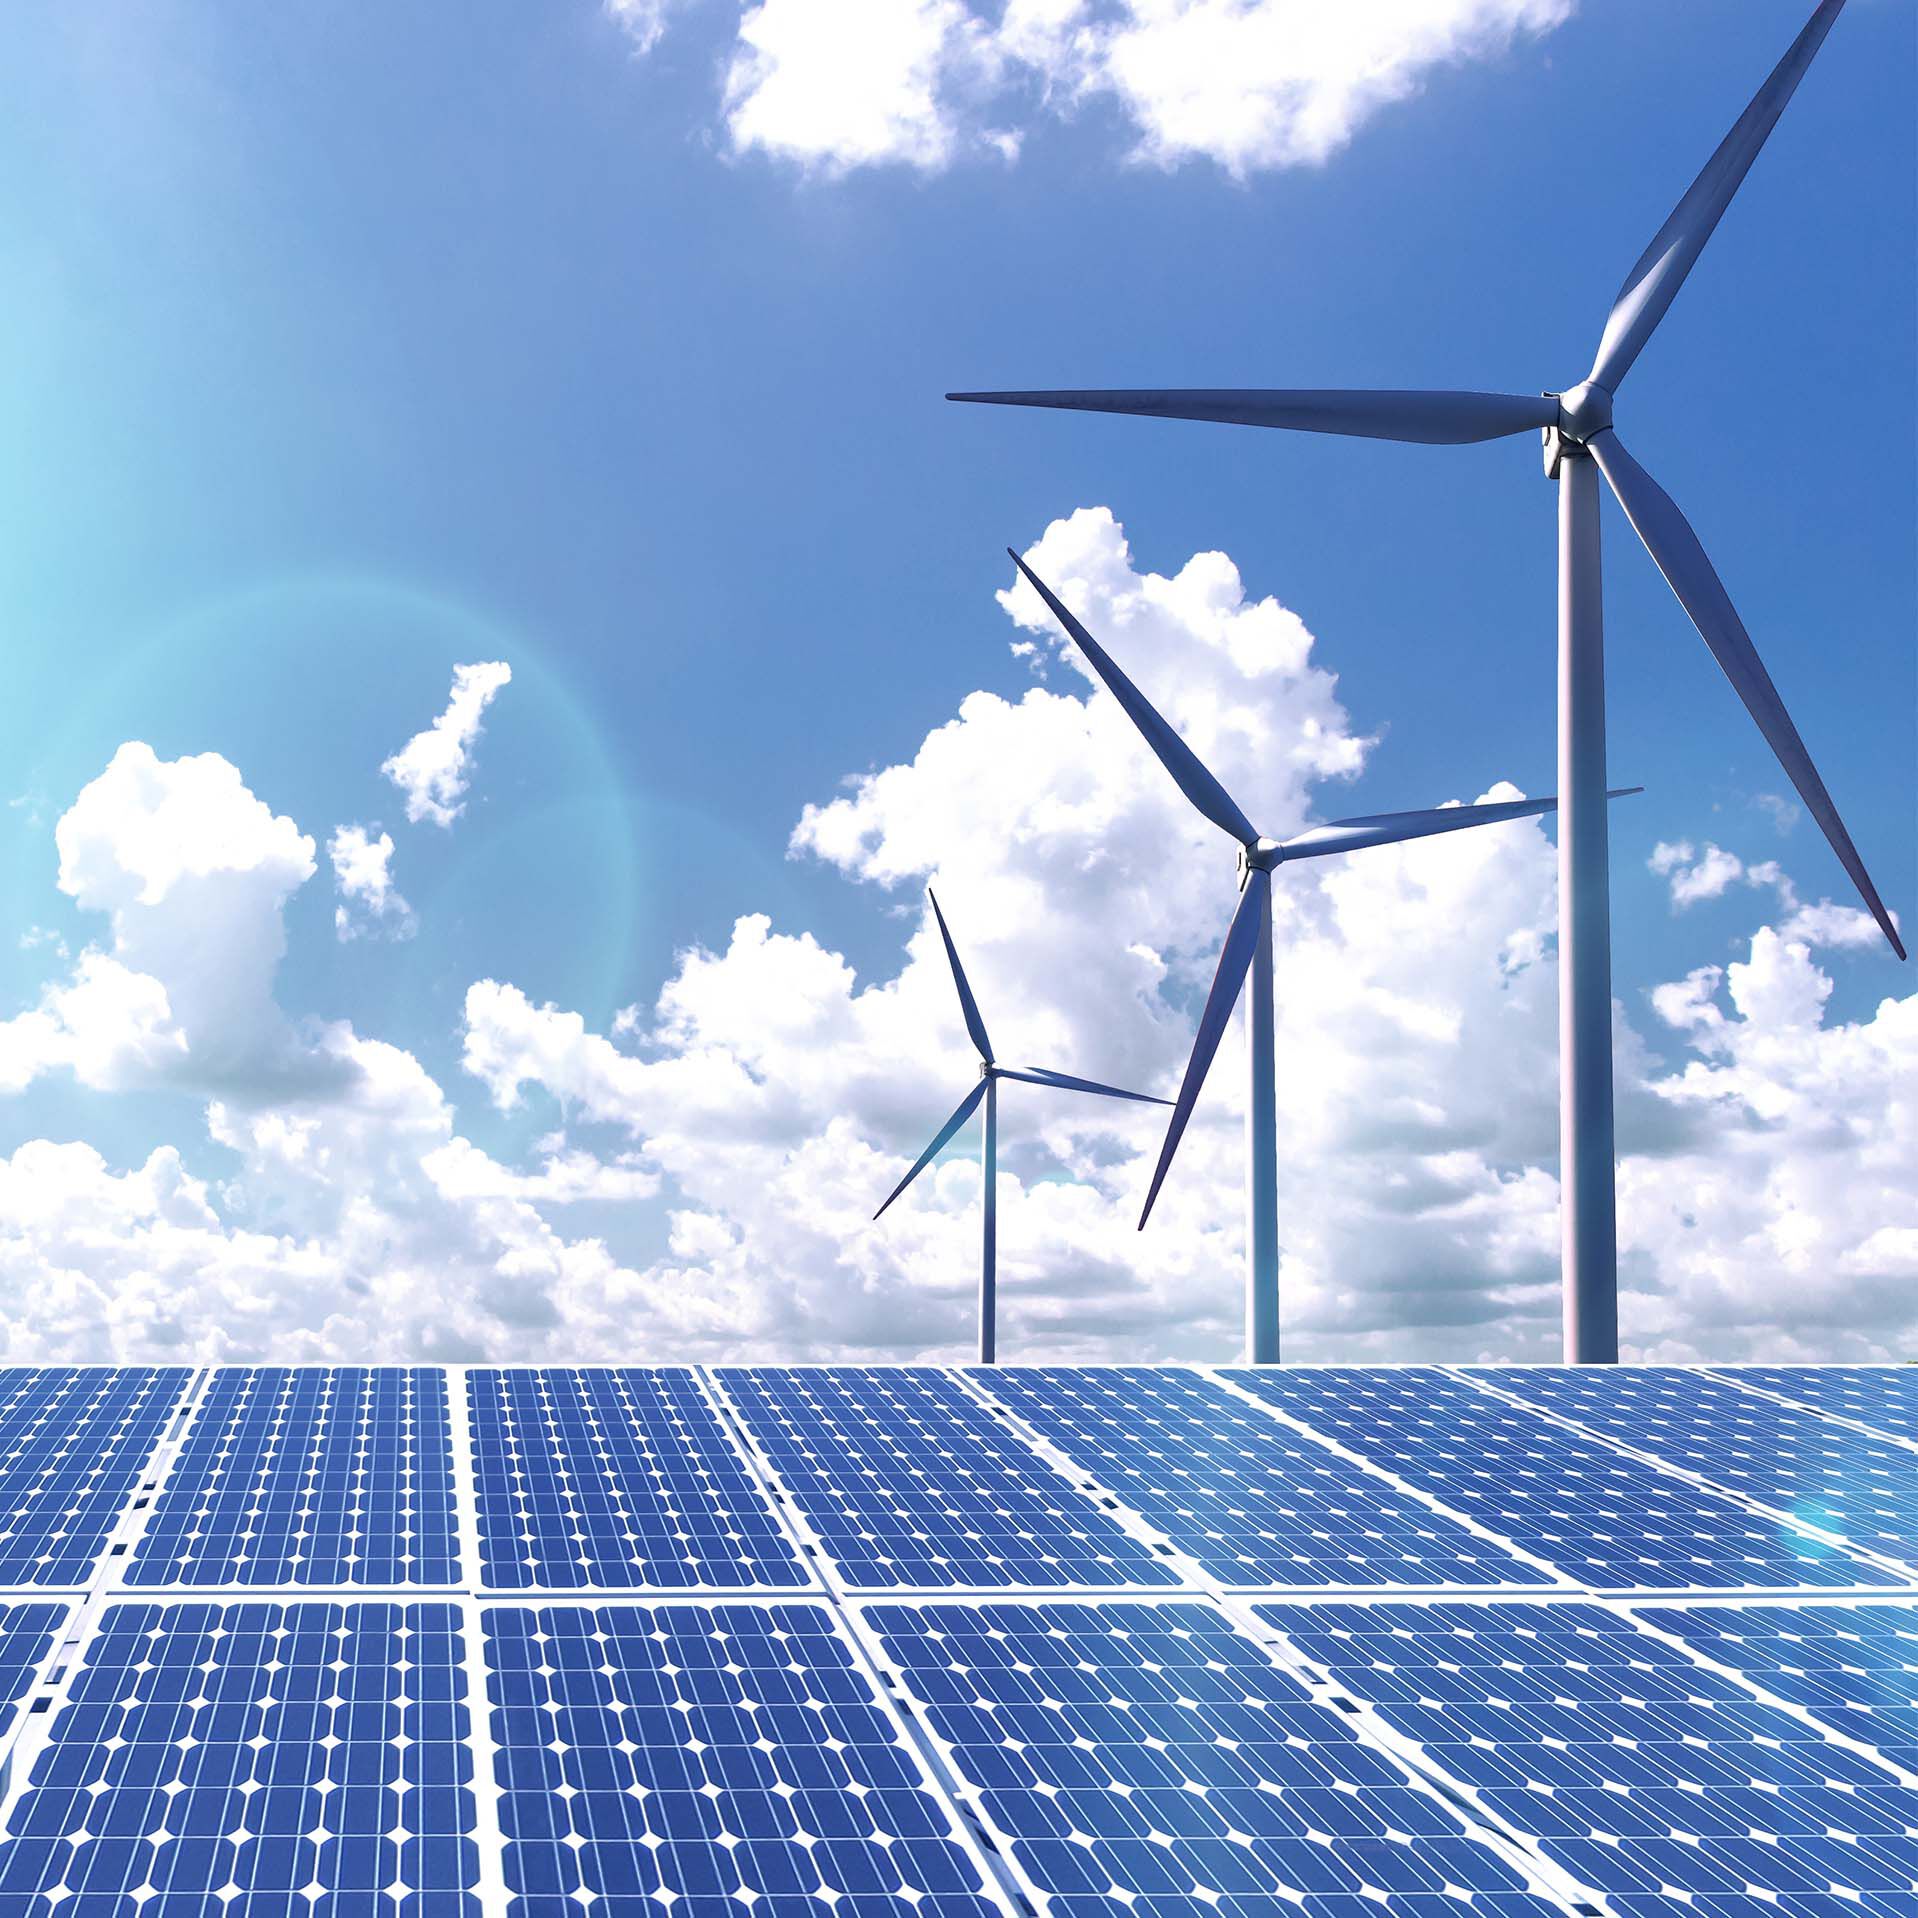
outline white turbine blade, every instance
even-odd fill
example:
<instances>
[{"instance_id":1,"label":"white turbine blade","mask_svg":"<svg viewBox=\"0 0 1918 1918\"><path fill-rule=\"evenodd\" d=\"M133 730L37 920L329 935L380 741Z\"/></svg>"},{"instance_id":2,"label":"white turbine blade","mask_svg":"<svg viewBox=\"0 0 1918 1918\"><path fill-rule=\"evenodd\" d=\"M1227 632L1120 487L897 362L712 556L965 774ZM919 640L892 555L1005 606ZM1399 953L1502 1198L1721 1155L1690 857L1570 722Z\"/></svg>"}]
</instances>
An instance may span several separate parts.
<instances>
[{"instance_id":1,"label":"white turbine blade","mask_svg":"<svg viewBox=\"0 0 1918 1918\"><path fill-rule=\"evenodd\" d=\"M945 395L950 401L1110 413L1235 424L1426 444L1466 444L1555 425L1559 412L1554 398L1461 391L1349 390L1174 389L1148 390L957 392Z\"/></svg>"},{"instance_id":2,"label":"white turbine blade","mask_svg":"<svg viewBox=\"0 0 1918 1918\"><path fill-rule=\"evenodd\" d=\"M1257 868L1249 876L1224 946L1139 1222L1143 1230L1171 1164L1254 957L1270 887L1270 874Z\"/></svg>"},{"instance_id":3,"label":"white turbine blade","mask_svg":"<svg viewBox=\"0 0 1918 1918\"><path fill-rule=\"evenodd\" d=\"M1171 1101L1151 1095L1147 1095L1036 1067L1029 1067L1021 1070L1002 1069L999 1076L1037 1085L1072 1090L1130 1101L1170 1105Z\"/></svg>"},{"instance_id":4,"label":"white turbine blade","mask_svg":"<svg viewBox=\"0 0 1918 1918\"><path fill-rule=\"evenodd\" d=\"M1549 813L1557 807L1556 797L1354 817L1313 827L1281 843L1285 861L1324 856ZM1612 790L1607 796L1614 798L1642 792L1642 787Z\"/></svg>"},{"instance_id":5,"label":"white turbine blade","mask_svg":"<svg viewBox=\"0 0 1918 1918\"><path fill-rule=\"evenodd\" d=\"M1623 378L1668 309L1833 24L1845 0L1823 1L1625 279L1611 311L1589 379L1611 393Z\"/></svg>"},{"instance_id":6,"label":"white turbine blade","mask_svg":"<svg viewBox=\"0 0 1918 1918\"><path fill-rule=\"evenodd\" d=\"M928 887L928 894L949 961L967 1029L983 1063L991 1064L993 1056L990 1041L976 1002L935 895Z\"/></svg>"},{"instance_id":7,"label":"white turbine blade","mask_svg":"<svg viewBox=\"0 0 1918 1918\"><path fill-rule=\"evenodd\" d=\"M1166 720L1155 710L1099 644L1016 552L1008 548L1009 555L1092 665L1186 797L1202 815L1247 846L1255 845L1259 835L1236 803Z\"/></svg>"},{"instance_id":8,"label":"white turbine blade","mask_svg":"<svg viewBox=\"0 0 1918 1918\"><path fill-rule=\"evenodd\" d=\"M920 1173L938 1154L967 1121L984 1096L989 1081L982 1077L873 1216L875 1220L882 1215Z\"/></svg>"},{"instance_id":9,"label":"white turbine blade","mask_svg":"<svg viewBox=\"0 0 1918 1918\"><path fill-rule=\"evenodd\" d=\"M1631 456L1608 428L1592 436L1589 448L1632 524L1767 741L1897 955L1905 958L1905 947L1802 740L1722 584L1685 516L1658 484Z\"/></svg>"}]
</instances>

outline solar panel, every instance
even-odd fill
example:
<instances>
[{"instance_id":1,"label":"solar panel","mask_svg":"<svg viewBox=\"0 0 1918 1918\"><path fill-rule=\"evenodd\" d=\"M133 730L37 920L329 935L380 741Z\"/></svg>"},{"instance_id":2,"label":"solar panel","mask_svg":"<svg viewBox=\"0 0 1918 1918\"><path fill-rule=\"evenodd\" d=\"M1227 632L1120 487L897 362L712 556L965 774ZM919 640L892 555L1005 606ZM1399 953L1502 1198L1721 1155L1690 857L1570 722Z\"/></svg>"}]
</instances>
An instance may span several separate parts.
<instances>
[{"instance_id":1,"label":"solar panel","mask_svg":"<svg viewBox=\"0 0 1918 1918\"><path fill-rule=\"evenodd\" d=\"M717 1375L771 1468L848 1586L869 1589L1164 1585L1175 1579L1149 1546L1134 1538L1025 1446L949 1375L929 1370L727 1368Z\"/></svg>"},{"instance_id":2,"label":"solar panel","mask_svg":"<svg viewBox=\"0 0 1918 1918\"><path fill-rule=\"evenodd\" d=\"M391 1586L453 1583L459 1578L446 1376L437 1368L232 1368L214 1371L125 1576L127 1585L264 1585Z\"/></svg>"},{"instance_id":3,"label":"solar panel","mask_svg":"<svg viewBox=\"0 0 1918 1918\"><path fill-rule=\"evenodd\" d=\"M1215 1580L1239 1589L1344 1586L1541 1586L1552 1578L1196 1373L1176 1368L984 1369L970 1376L1081 1469L1115 1494Z\"/></svg>"},{"instance_id":4,"label":"solar panel","mask_svg":"<svg viewBox=\"0 0 1918 1918\"><path fill-rule=\"evenodd\" d=\"M1056 1918L1115 1918L1118 1913L1307 1913L1312 1918L1434 1918L1480 1912L1510 1918L1557 1918L1560 1907L1532 1894L1526 1876L1470 1833L1450 1808L1370 1747L1212 1606L1196 1601L905 1603L873 1601L861 1609L884 1658L923 1705L926 1724L951 1766L977 1790L981 1815L1025 1878L1048 1896Z\"/></svg>"},{"instance_id":5,"label":"solar panel","mask_svg":"<svg viewBox=\"0 0 1918 1918\"><path fill-rule=\"evenodd\" d=\"M743 1588L810 1583L770 1506L691 1371L683 1368L473 1370L466 1374L482 1579L488 1588Z\"/></svg>"},{"instance_id":6,"label":"solar panel","mask_svg":"<svg viewBox=\"0 0 1918 1918\"><path fill-rule=\"evenodd\" d=\"M1749 1383L1816 1411L1851 1419L1892 1437L1918 1442L1918 1366L1799 1366L1777 1367L1746 1366L1717 1368L1718 1375L1734 1382Z\"/></svg>"},{"instance_id":7,"label":"solar panel","mask_svg":"<svg viewBox=\"0 0 1918 1918\"><path fill-rule=\"evenodd\" d=\"M117 1603L106 1611L20 1794L10 1801L0 1853L0 1918L59 1911L71 1918L137 1913L348 1918L403 1910L420 1918L478 1918L478 1854L459 1615L450 1603L308 1602Z\"/></svg>"},{"instance_id":8,"label":"solar panel","mask_svg":"<svg viewBox=\"0 0 1918 1918\"><path fill-rule=\"evenodd\" d=\"M85 1586L169 1423L192 1374L184 1368L12 1368L0 1374L0 1587Z\"/></svg>"},{"instance_id":9,"label":"solar panel","mask_svg":"<svg viewBox=\"0 0 1918 1918\"><path fill-rule=\"evenodd\" d=\"M583 1910L656 1915L685 1901L696 1918L756 1910L762 1900L773 1915L836 1912L871 1918L1002 1918L953 1822L823 1606L803 1603L488 1607L483 1620L512 1918L578 1918Z\"/></svg>"},{"instance_id":10,"label":"solar panel","mask_svg":"<svg viewBox=\"0 0 1918 1918\"><path fill-rule=\"evenodd\" d=\"M19 1703L35 1681L55 1641L55 1635L66 1623L70 1608L64 1603L41 1600L0 1605L0 1752L4 1749L17 1720Z\"/></svg>"},{"instance_id":11,"label":"solar panel","mask_svg":"<svg viewBox=\"0 0 1918 1918\"><path fill-rule=\"evenodd\" d=\"M1694 1488L1591 1439L1566 1431L1432 1368L1244 1370L1229 1375L1299 1418L1595 1590L1706 1590L1899 1585L1898 1576L1710 1492Z\"/></svg>"},{"instance_id":12,"label":"solar panel","mask_svg":"<svg viewBox=\"0 0 1918 1918\"><path fill-rule=\"evenodd\" d=\"M1878 1750L1891 1762L1918 1774L1918 1605L1887 1603L1831 1604L1801 1603L1789 1605L1641 1606L1633 1609L1649 1623L1684 1638L1701 1657L1738 1669L1767 1692L1807 1709L1820 1723Z\"/></svg>"},{"instance_id":13,"label":"solar panel","mask_svg":"<svg viewBox=\"0 0 1918 1918\"><path fill-rule=\"evenodd\" d=\"M1453 1779L1488 1813L1588 1887L1608 1895L1619 1918L1668 1913L1667 1897L1694 1898L1703 1912L1766 1909L1772 1897L1846 1896L1845 1910L1909 1918L1918 1880L1918 1793L1889 1771L1601 1606L1585 1603L1439 1601L1262 1605L1258 1613Z\"/></svg>"},{"instance_id":14,"label":"solar panel","mask_svg":"<svg viewBox=\"0 0 1918 1918\"><path fill-rule=\"evenodd\" d=\"M1657 1366L1588 1368L1489 1368L1475 1374L1539 1407L1570 1417L1585 1427L1872 1551L1918 1565L1918 1451L1874 1439L1808 1412L1797 1411L1688 1369Z\"/></svg>"}]
</instances>

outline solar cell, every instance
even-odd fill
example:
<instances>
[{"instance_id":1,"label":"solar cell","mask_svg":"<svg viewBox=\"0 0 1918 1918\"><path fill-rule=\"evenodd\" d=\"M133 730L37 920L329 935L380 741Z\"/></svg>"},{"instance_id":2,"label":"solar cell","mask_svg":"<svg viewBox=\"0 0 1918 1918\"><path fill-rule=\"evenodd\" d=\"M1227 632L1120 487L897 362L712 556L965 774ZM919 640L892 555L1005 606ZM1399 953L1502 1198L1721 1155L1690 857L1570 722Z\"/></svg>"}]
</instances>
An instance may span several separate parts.
<instances>
[{"instance_id":1,"label":"solar cell","mask_svg":"<svg viewBox=\"0 0 1918 1918\"><path fill-rule=\"evenodd\" d=\"M861 1614L908 1690L922 1702L927 1726L955 1770L978 1791L981 1814L1025 1877L1047 1895L1056 1918L1118 1918L1127 1908L1168 1918L1305 1912L1311 1918L1463 1918L1467 1912L1543 1918L1560 1908L1531 1892L1522 1873L1473 1836L1436 1794L1411 1781L1207 1603L1164 1601L868 1603Z\"/></svg>"},{"instance_id":2,"label":"solar cell","mask_svg":"<svg viewBox=\"0 0 1918 1918\"><path fill-rule=\"evenodd\" d=\"M1918 1563L1918 1451L1874 1439L1808 1412L1797 1411L1692 1370L1668 1365L1594 1368L1490 1367L1473 1373L1528 1402L1573 1419L1584 1427L1860 1546L1908 1563Z\"/></svg>"},{"instance_id":3,"label":"solar cell","mask_svg":"<svg viewBox=\"0 0 1918 1918\"><path fill-rule=\"evenodd\" d=\"M810 1583L765 1496L691 1371L684 1368L558 1368L547 1370L474 1370L466 1374L482 1579L490 1588L735 1588Z\"/></svg>"},{"instance_id":4,"label":"solar cell","mask_svg":"<svg viewBox=\"0 0 1918 1918\"><path fill-rule=\"evenodd\" d=\"M478 1918L478 1856L459 1614L449 1603L312 1602L117 1603L106 1610L21 1794L10 1801L0 1853L0 1918L102 1918L122 1914L343 1918L407 1912L409 1918Z\"/></svg>"},{"instance_id":5,"label":"solar cell","mask_svg":"<svg viewBox=\"0 0 1918 1918\"><path fill-rule=\"evenodd\" d=\"M19 1702L32 1685L54 1643L55 1634L67 1621L69 1610L67 1604L42 1600L0 1605L0 1751L14 1727Z\"/></svg>"},{"instance_id":6,"label":"solar cell","mask_svg":"<svg viewBox=\"0 0 1918 1918\"><path fill-rule=\"evenodd\" d=\"M971 1377L1222 1584L1240 1588L1355 1586L1542 1586L1551 1578L1198 1374L1173 1367L982 1369Z\"/></svg>"},{"instance_id":7,"label":"solar cell","mask_svg":"<svg viewBox=\"0 0 1918 1918\"><path fill-rule=\"evenodd\" d=\"M1702 1590L1899 1585L1897 1575L1625 1456L1599 1441L1566 1431L1432 1368L1241 1370L1230 1375L1291 1413L1595 1590Z\"/></svg>"},{"instance_id":8,"label":"solar cell","mask_svg":"<svg viewBox=\"0 0 1918 1918\"><path fill-rule=\"evenodd\" d=\"M1718 1375L1734 1382L1747 1382L1811 1409L1857 1421L1891 1437L1918 1442L1918 1366L1746 1366L1717 1368Z\"/></svg>"},{"instance_id":9,"label":"solar cell","mask_svg":"<svg viewBox=\"0 0 1918 1918\"><path fill-rule=\"evenodd\" d=\"M1164 1585L1176 1579L1147 1545L1129 1535L1020 1441L948 1374L928 1369L728 1369L717 1374L743 1421L847 1586L869 1589Z\"/></svg>"},{"instance_id":10,"label":"solar cell","mask_svg":"<svg viewBox=\"0 0 1918 1918\"><path fill-rule=\"evenodd\" d=\"M1850 1910L1909 1918L1918 1881L1918 1794L1891 1772L1599 1605L1576 1603L1440 1601L1261 1605L1259 1615L1285 1632L1295 1647L1467 1789L1486 1812L1610 1902L1621 1918L1667 1913L1666 1898L1690 1897L1702 1913L1749 1912L1755 1900L1848 1897Z\"/></svg>"},{"instance_id":11,"label":"solar cell","mask_svg":"<svg viewBox=\"0 0 1918 1918\"><path fill-rule=\"evenodd\" d=\"M1890 1761L1918 1774L1918 1605L1888 1603L1798 1604L1634 1608L1648 1622L1685 1639L1700 1655L1743 1672L1767 1692L1805 1708L1821 1723L1880 1751Z\"/></svg>"},{"instance_id":12,"label":"solar cell","mask_svg":"<svg viewBox=\"0 0 1918 1918\"><path fill-rule=\"evenodd\" d=\"M234 1368L212 1374L125 1576L128 1585L361 1585L450 1584L458 1579L451 1447L445 1374L437 1368Z\"/></svg>"},{"instance_id":13,"label":"solar cell","mask_svg":"<svg viewBox=\"0 0 1918 1918\"><path fill-rule=\"evenodd\" d=\"M186 1368L22 1368L0 1372L0 1587L84 1586L128 1504L192 1377Z\"/></svg>"},{"instance_id":14,"label":"solar cell","mask_svg":"<svg viewBox=\"0 0 1918 1918\"><path fill-rule=\"evenodd\" d=\"M823 1606L802 1603L622 1604L487 1609L483 1617L511 1918L578 1918L586 1908L616 1918L685 1907L698 1918L766 1909L777 1918L835 1911L880 1918L1002 1918L951 1821Z\"/></svg>"}]
</instances>

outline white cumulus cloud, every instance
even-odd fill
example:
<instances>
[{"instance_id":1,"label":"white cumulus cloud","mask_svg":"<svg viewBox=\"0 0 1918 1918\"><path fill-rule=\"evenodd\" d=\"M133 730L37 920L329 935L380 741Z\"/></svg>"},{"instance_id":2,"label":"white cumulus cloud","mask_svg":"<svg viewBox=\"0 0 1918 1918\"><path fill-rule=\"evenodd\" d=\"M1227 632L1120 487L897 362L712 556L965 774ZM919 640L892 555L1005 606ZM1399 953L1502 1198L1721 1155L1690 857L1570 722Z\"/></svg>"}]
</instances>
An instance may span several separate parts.
<instances>
[{"instance_id":1,"label":"white cumulus cloud","mask_svg":"<svg viewBox=\"0 0 1918 1918\"><path fill-rule=\"evenodd\" d=\"M415 914L392 880L391 863L395 849L391 835L381 831L375 839L368 828L351 823L337 828L328 842L327 851L340 901L335 910L336 935L343 941L379 932L396 939L410 938L418 930Z\"/></svg>"},{"instance_id":2,"label":"white cumulus cloud","mask_svg":"<svg viewBox=\"0 0 1918 1918\"><path fill-rule=\"evenodd\" d=\"M743 9L725 74L722 112L735 151L757 150L832 173L882 163L937 171L964 153L990 150L1010 159L1035 120L1069 115L1091 100L1115 104L1132 132L1134 157L1165 167L1202 157L1239 176L1261 169L1323 162L1383 106L1409 95L1435 68L1501 54L1520 36L1543 34L1569 17L1573 0L1082 0L1010 0L1001 9L958 0L761 0ZM658 45L676 8L667 0L608 0L641 52Z\"/></svg>"},{"instance_id":3,"label":"white cumulus cloud","mask_svg":"<svg viewBox=\"0 0 1918 1918\"><path fill-rule=\"evenodd\" d=\"M381 771L404 795L406 815L411 823L427 821L448 829L464 810L471 751L481 732L483 715L496 694L511 681L511 668L506 662L480 662L456 665L448 706L425 731L418 733L382 765Z\"/></svg>"}]
</instances>

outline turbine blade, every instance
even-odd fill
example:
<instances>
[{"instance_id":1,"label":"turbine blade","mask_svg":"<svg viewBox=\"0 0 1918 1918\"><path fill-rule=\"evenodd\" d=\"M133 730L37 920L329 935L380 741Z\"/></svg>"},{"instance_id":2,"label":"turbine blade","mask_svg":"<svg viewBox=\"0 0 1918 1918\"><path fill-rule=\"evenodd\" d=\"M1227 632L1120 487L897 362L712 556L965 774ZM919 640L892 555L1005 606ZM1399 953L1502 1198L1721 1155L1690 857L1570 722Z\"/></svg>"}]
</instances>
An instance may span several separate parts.
<instances>
[{"instance_id":1,"label":"turbine blade","mask_svg":"<svg viewBox=\"0 0 1918 1918\"><path fill-rule=\"evenodd\" d=\"M1609 428L1594 435L1589 448L1632 524L1767 741L1897 955L1906 958L1905 947L1794 724L1722 584L1685 516L1657 482L1633 459Z\"/></svg>"},{"instance_id":2,"label":"turbine blade","mask_svg":"<svg viewBox=\"0 0 1918 1918\"><path fill-rule=\"evenodd\" d=\"M1259 834L1220 783L1167 722L1156 711L1097 642L1015 551L1007 549L1016 566L1041 596L1058 621L1076 643L1187 798L1203 816L1248 847L1256 843Z\"/></svg>"},{"instance_id":3,"label":"turbine blade","mask_svg":"<svg viewBox=\"0 0 1918 1918\"><path fill-rule=\"evenodd\" d=\"M1318 857L1543 814L1556 810L1557 798L1551 797L1357 817L1314 826L1282 843L1284 860ZM1641 787L1609 791L1608 799L1642 792Z\"/></svg>"},{"instance_id":4,"label":"turbine blade","mask_svg":"<svg viewBox=\"0 0 1918 1918\"><path fill-rule=\"evenodd\" d=\"M1131 1101L1170 1106L1171 1101L1151 1095L1142 1094L1038 1067L1029 1067L1022 1070L1003 1069L1000 1076L1033 1084L1077 1091Z\"/></svg>"},{"instance_id":5,"label":"turbine blade","mask_svg":"<svg viewBox=\"0 0 1918 1918\"><path fill-rule=\"evenodd\" d=\"M1270 886L1269 873L1256 868L1249 878L1225 942L1139 1223L1143 1230L1164 1181L1254 957Z\"/></svg>"},{"instance_id":6,"label":"turbine blade","mask_svg":"<svg viewBox=\"0 0 1918 1918\"><path fill-rule=\"evenodd\" d=\"M1735 194L1844 4L1844 0L1823 0L1625 279L1609 316L1589 379L1608 391L1614 391L1665 314Z\"/></svg>"},{"instance_id":7,"label":"turbine blade","mask_svg":"<svg viewBox=\"0 0 1918 1918\"><path fill-rule=\"evenodd\" d=\"M989 1081L982 1077L961 1103L911 1168L889 1195L873 1217L880 1217L965 1124L984 1096Z\"/></svg>"},{"instance_id":8,"label":"turbine blade","mask_svg":"<svg viewBox=\"0 0 1918 1918\"><path fill-rule=\"evenodd\" d=\"M964 1022L982 1061L990 1065L993 1058L991 1044L975 999L935 895L927 889L950 964L961 1005Z\"/></svg>"},{"instance_id":9,"label":"turbine blade","mask_svg":"<svg viewBox=\"0 0 1918 1918\"><path fill-rule=\"evenodd\" d=\"M1554 398L1458 391L1173 389L1058 391L958 392L945 395L952 401L1112 413L1237 424L1425 444L1466 444L1555 425L1559 412Z\"/></svg>"}]
</instances>

